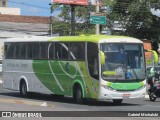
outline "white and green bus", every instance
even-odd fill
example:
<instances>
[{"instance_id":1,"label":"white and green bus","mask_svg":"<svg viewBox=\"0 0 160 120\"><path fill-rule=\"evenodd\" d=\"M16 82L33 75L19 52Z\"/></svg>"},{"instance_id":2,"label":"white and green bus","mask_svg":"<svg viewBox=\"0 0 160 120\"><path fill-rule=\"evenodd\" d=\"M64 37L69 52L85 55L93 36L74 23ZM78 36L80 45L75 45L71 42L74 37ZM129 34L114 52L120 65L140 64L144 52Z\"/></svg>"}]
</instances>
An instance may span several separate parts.
<instances>
[{"instance_id":1,"label":"white and green bus","mask_svg":"<svg viewBox=\"0 0 160 120\"><path fill-rule=\"evenodd\" d=\"M34 92L46 94L54 94L59 95L72 96L77 103L81 103L85 98L100 100L104 100L111 99L115 103L121 103L123 99L136 98L141 98L145 96L146 88L146 68L143 44L140 40L134 38L122 36L91 35L86 36L82 35L80 36L66 36L50 38L46 37L20 38L13 38L7 39L4 43L3 73L3 84L4 88L14 90L20 91L22 96L27 96L29 93Z\"/></svg>"}]
</instances>

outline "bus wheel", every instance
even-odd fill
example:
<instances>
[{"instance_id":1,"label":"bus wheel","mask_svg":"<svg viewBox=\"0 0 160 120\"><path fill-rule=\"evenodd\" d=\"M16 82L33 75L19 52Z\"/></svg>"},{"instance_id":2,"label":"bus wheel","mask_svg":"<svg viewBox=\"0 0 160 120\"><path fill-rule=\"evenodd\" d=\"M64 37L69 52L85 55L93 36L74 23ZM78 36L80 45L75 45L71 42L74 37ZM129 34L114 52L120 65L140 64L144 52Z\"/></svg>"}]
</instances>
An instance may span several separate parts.
<instances>
[{"instance_id":1,"label":"bus wheel","mask_svg":"<svg viewBox=\"0 0 160 120\"><path fill-rule=\"evenodd\" d=\"M116 105L120 105L122 103L123 99L113 99L113 103Z\"/></svg>"},{"instance_id":2,"label":"bus wheel","mask_svg":"<svg viewBox=\"0 0 160 120\"><path fill-rule=\"evenodd\" d=\"M79 86L75 87L73 94L73 98L76 103L81 104L83 103L82 90L80 86L78 85Z\"/></svg>"},{"instance_id":3,"label":"bus wheel","mask_svg":"<svg viewBox=\"0 0 160 120\"><path fill-rule=\"evenodd\" d=\"M25 82L23 80L20 85L20 95L23 97L28 97L27 86Z\"/></svg>"}]
</instances>

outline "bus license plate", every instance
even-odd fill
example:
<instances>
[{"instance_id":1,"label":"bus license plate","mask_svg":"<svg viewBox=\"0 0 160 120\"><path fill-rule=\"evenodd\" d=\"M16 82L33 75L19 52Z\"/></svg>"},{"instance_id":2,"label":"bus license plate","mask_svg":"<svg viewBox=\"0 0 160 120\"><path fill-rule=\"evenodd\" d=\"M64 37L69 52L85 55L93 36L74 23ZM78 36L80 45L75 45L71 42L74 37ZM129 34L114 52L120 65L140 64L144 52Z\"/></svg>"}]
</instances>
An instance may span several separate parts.
<instances>
[{"instance_id":1,"label":"bus license plate","mask_svg":"<svg viewBox=\"0 0 160 120\"><path fill-rule=\"evenodd\" d=\"M123 94L123 98L129 98L130 96L130 94Z\"/></svg>"}]
</instances>

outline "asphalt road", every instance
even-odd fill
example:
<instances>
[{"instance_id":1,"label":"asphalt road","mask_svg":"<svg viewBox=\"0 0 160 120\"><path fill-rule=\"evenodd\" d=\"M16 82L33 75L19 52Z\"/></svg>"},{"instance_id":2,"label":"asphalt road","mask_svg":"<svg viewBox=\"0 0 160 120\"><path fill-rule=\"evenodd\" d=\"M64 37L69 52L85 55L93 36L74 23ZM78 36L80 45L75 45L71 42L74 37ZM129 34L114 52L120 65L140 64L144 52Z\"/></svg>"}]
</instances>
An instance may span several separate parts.
<instances>
[{"instance_id":1,"label":"asphalt road","mask_svg":"<svg viewBox=\"0 0 160 120\"><path fill-rule=\"evenodd\" d=\"M130 116L135 114L133 114L135 112L139 114L144 113L146 112L144 111L151 111L154 113L158 113L158 117L152 117L152 119L157 120L159 119L160 115L160 99L158 99L154 102L150 102L148 98L140 99L125 99L121 105L115 105L110 101L96 101L88 100L85 104L81 105L75 104L72 99L71 97L63 97L47 95L39 94L34 94L29 98L22 98L17 91L11 91L3 89L3 87L1 83L0 84L0 110L1 112L6 111L27 111L25 112L32 111L36 111L34 112L41 111L49 111L49 116L57 116L64 117L62 118L57 117L59 118L57 119L63 119L65 116L65 120L69 119L75 119L74 117L72 118L73 114L81 113L78 118L78 119L82 119L80 117L87 117L88 120L92 118L93 116L92 120L97 118L94 117L100 117L99 119L104 119L103 115L106 118L107 115L112 117L112 119L122 119L120 118L126 119L126 116L129 120L131 119L132 120L134 116ZM121 111L127 111L125 112L124 113L125 117L120 117L121 115ZM136 119L140 119L143 120L144 118L144 117L140 117L136 114ZM149 117L145 117L145 119L145 120L151 118ZM57 111L61 111L59 112L57 114ZM67 111L68 112L63 112L63 111ZM77 111L77 113L75 112L73 111ZM106 116L103 114L107 114Z\"/></svg>"}]
</instances>

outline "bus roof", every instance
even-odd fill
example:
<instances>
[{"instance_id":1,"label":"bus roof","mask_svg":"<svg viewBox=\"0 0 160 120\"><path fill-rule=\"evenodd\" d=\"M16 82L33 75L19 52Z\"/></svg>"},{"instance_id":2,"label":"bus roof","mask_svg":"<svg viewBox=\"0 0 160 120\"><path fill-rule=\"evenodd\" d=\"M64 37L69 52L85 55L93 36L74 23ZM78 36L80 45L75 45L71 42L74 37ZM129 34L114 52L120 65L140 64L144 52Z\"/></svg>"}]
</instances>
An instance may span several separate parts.
<instances>
[{"instance_id":1,"label":"bus roof","mask_svg":"<svg viewBox=\"0 0 160 120\"><path fill-rule=\"evenodd\" d=\"M32 37L16 38L10 38L5 40L5 42L30 42L47 41L51 42L54 41L69 42L88 42L101 43L106 42L107 39L107 42L113 42L111 43L116 42L116 43L119 42L136 43L144 43L138 39L130 37L124 36L120 36L104 35L81 35L79 36L62 36L50 37L44 36Z\"/></svg>"},{"instance_id":2,"label":"bus roof","mask_svg":"<svg viewBox=\"0 0 160 120\"><path fill-rule=\"evenodd\" d=\"M35 42L42 41L47 41L52 38L54 37L42 36L24 36L26 37L16 38L9 38L4 40L4 42L32 42L30 41L34 42L35 40Z\"/></svg>"},{"instance_id":3,"label":"bus roof","mask_svg":"<svg viewBox=\"0 0 160 120\"><path fill-rule=\"evenodd\" d=\"M132 37L122 36L105 35L81 35L79 36L63 36L52 38L48 41L56 41L54 40L59 41L66 42L64 41L68 42L66 41L76 42L80 42L80 41L84 42L84 41L97 43L101 43L106 42L107 39L107 42L124 42L137 43L141 43L143 42L138 39Z\"/></svg>"}]
</instances>

